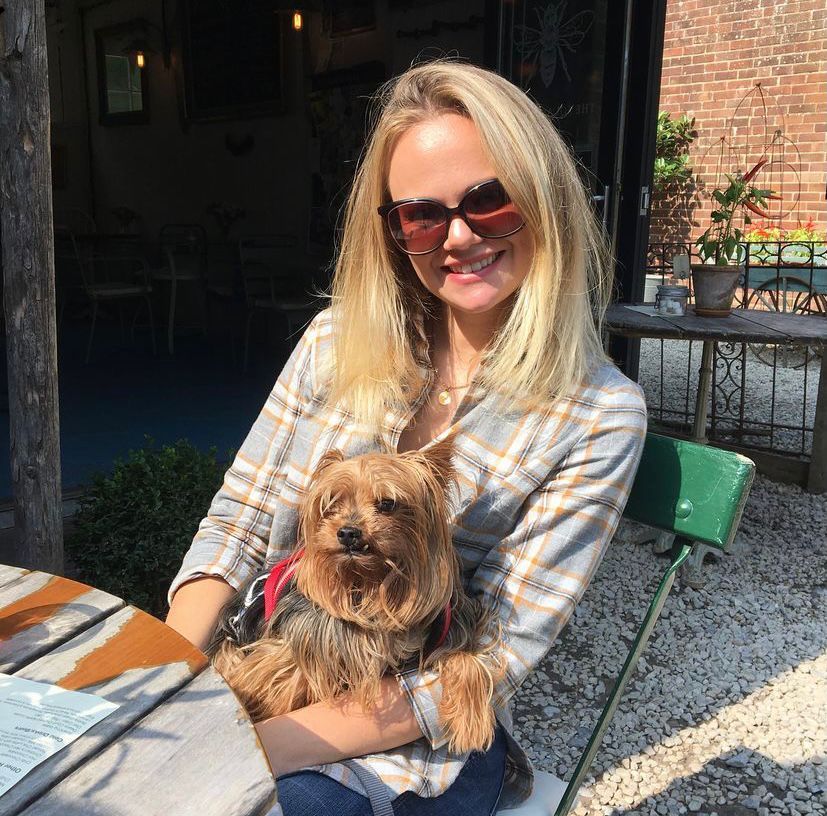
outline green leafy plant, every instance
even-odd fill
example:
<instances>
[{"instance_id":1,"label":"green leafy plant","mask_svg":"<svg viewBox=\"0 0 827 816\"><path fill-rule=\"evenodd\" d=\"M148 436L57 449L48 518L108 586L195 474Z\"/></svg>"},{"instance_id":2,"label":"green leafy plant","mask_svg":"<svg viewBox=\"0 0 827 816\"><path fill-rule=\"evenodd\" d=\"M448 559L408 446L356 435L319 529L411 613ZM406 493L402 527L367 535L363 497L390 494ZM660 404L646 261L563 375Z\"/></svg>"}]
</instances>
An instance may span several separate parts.
<instances>
[{"instance_id":1,"label":"green leafy plant","mask_svg":"<svg viewBox=\"0 0 827 816\"><path fill-rule=\"evenodd\" d=\"M158 617L165 615L167 589L177 570L197 528L222 480L223 468L217 461L214 448L205 454L184 440L160 448L148 437L144 448L130 452L126 460L116 461L111 475L96 474L80 500L72 531L66 541L66 555L77 569L80 580L116 595Z\"/></svg>"},{"instance_id":2,"label":"green leafy plant","mask_svg":"<svg viewBox=\"0 0 827 816\"><path fill-rule=\"evenodd\" d=\"M749 243L751 262L758 265L772 265L780 262L784 264L804 266L811 264L821 267L827 266L827 238L824 231L818 229L814 221L809 221L789 229L773 226L754 228L744 235L744 241Z\"/></svg>"},{"instance_id":3,"label":"green leafy plant","mask_svg":"<svg viewBox=\"0 0 827 816\"><path fill-rule=\"evenodd\" d=\"M744 211L749 210L766 218L769 214L763 209L767 203L767 199L774 195L771 190L754 187L750 182L766 161L762 159L746 174L725 175L729 183L725 189L717 188L712 191L713 203L718 205L712 211L710 216L712 223L696 242L700 256L704 263L726 264L739 264L743 259L745 252L743 245L744 233L735 222L736 216L741 215L745 226L751 224L751 217Z\"/></svg>"},{"instance_id":4,"label":"green leafy plant","mask_svg":"<svg viewBox=\"0 0 827 816\"><path fill-rule=\"evenodd\" d=\"M785 242L824 243L827 238L824 230L819 230L812 218L802 225L799 221L799 226L791 229L783 229L777 226L759 227L751 230L744 235L744 240L751 243L772 243Z\"/></svg>"},{"instance_id":5,"label":"green leafy plant","mask_svg":"<svg viewBox=\"0 0 827 816\"><path fill-rule=\"evenodd\" d=\"M676 119L672 119L670 112L662 112L658 115L653 183L655 190L661 190L667 187L685 185L692 177L692 168L689 164L688 148L697 136L694 126L696 121L683 114Z\"/></svg>"},{"instance_id":6,"label":"green leafy plant","mask_svg":"<svg viewBox=\"0 0 827 816\"><path fill-rule=\"evenodd\" d=\"M823 243L827 240L827 233L823 230L819 230L813 221L809 219L805 224L786 231L784 237L784 241L793 241Z\"/></svg>"}]
</instances>

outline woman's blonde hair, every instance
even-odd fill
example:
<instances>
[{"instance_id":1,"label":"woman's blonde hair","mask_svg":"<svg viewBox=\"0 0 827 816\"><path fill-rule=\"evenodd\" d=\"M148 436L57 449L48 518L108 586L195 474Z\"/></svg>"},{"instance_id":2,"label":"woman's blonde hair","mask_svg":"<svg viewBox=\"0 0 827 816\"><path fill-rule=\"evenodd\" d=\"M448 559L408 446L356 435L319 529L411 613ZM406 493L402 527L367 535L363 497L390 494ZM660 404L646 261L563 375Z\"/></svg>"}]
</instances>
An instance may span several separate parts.
<instances>
[{"instance_id":1,"label":"woman's blonde hair","mask_svg":"<svg viewBox=\"0 0 827 816\"><path fill-rule=\"evenodd\" d=\"M334 353L329 401L344 403L357 420L377 430L388 407L406 404L421 378L415 352L417 325L434 301L416 277L407 257L394 248L376 208L389 199L388 172L392 152L399 137L416 124L444 113L460 114L472 120L498 177L521 213L535 246L531 268L513 298L513 304L482 357L477 381L485 387L531 406L546 405L572 391L594 365L605 359L601 342L601 323L611 292L611 268L605 240L569 149L545 114L519 88L495 73L456 61L439 60L416 66L384 85L377 94L378 116L360 162L348 200L332 289Z\"/></svg>"}]
</instances>

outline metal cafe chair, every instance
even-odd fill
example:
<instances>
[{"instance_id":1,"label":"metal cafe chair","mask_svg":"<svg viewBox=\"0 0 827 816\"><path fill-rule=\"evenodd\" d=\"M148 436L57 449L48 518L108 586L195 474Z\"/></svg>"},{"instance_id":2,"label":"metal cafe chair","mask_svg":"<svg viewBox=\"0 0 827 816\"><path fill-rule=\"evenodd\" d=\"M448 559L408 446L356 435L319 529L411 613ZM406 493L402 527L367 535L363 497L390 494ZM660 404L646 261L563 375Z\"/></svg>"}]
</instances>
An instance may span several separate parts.
<instances>
[{"instance_id":1,"label":"metal cafe chair","mask_svg":"<svg viewBox=\"0 0 827 816\"><path fill-rule=\"evenodd\" d=\"M170 356L174 353L174 337L178 290L178 285L184 283L195 284L199 296L203 334L207 334L206 298L204 287L206 272L207 239L204 227L199 224L166 224L160 229L159 238L163 266L152 271L152 280L169 283L169 295L167 325L167 345Z\"/></svg>"},{"instance_id":2,"label":"metal cafe chair","mask_svg":"<svg viewBox=\"0 0 827 816\"><path fill-rule=\"evenodd\" d=\"M88 300L91 308L91 323L84 362L89 363L100 303L117 304L119 309L125 301L137 301L137 307L145 302L147 308L153 355L156 351L153 316L151 300L152 287L150 281L148 264L144 258L136 254L104 255L82 251L73 233L60 227L55 232L55 255L57 271L58 287L79 288ZM64 288L64 296L61 300L59 321L65 308L67 293ZM136 307L131 329L133 342L135 325L139 311Z\"/></svg>"},{"instance_id":3,"label":"metal cafe chair","mask_svg":"<svg viewBox=\"0 0 827 816\"><path fill-rule=\"evenodd\" d=\"M296 237L291 235L276 235L247 236L239 240L239 254L247 314L245 328L244 371L248 369L250 339L253 319L256 314L276 312L283 316L287 326L287 335L291 336L295 327L299 326L314 312L314 306L310 297L301 293L305 277L290 261L290 250L295 250L298 244Z\"/></svg>"},{"instance_id":4,"label":"metal cafe chair","mask_svg":"<svg viewBox=\"0 0 827 816\"><path fill-rule=\"evenodd\" d=\"M625 517L654 529L675 534L668 565L657 587L620 671L597 719L588 742L567 783L548 772L536 771L534 790L530 798L516 808L500 811L503 816L565 816L573 807L628 683L646 646L679 570L696 548L708 545L726 553L734 539L755 473L755 464L742 454L648 432L640 463L624 513Z\"/></svg>"},{"instance_id":5,"label":"metal cafe chair","mask_svg":"<svg viewBox=\"0 0 827 816\"><path fill-rule=\"evenodd\" d=\"M74 235L85 234L93 234L97 233L97 225L94 219L89 213L82 209L74 207L59 210L55 210L53 217L54 219L55 229L63 229L71 231Z\"/></svg>"}]
</instances>

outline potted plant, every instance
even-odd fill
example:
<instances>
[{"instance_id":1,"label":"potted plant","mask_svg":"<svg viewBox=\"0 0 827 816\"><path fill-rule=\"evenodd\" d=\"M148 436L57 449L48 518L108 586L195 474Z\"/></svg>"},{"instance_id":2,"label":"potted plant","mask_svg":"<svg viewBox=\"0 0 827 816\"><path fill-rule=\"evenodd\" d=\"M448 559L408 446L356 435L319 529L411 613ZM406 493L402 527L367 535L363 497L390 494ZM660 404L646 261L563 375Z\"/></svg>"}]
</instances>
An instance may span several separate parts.
<instances>
[{"instance_id":1,"label":"potted plant","mask_svg":"<svg viewBox=\"0 0 827 816\"><path fill-rule=\"evenodd\" d=\"M228 241L230 231L235 223L246 217L246 211L242 208L227 202L214 202L207 206L207 212L213 216L221 232L224 241Z\"/></svg>"},{"instance_id":2,"label":"potted plant","mask_svg":"<svg viewBox=\"0 0 827 816\"><path fill-rule=\"evenodd\" d=\"M119 225L119 232L122 234L129 234L133 224L137 223L140 219L140 215L129 207L125 206L119 206L112 209L111 212L115 217Z\"/></svg>"},{"instance_id":3,"label":"potted plant","mask_svg":"<svg viewBox=\"0 0 827 816\"><path fill-rule=\"evenodd\" d=\"M752 179L766 162L763 158L746 174L725 175L728 181L727 187L714 189L712 193L713 202L717 205L711 212L711 224L696 242L702 263L692 265L692 276L695 299L695 312L700 315L711 316L725 316L730 314L732 301L739 279L743 272L744 251L742 231L735 218L740 217L745 225L750 225L751 219L745 210L764 216L767 198L773 197L772 191L755 187L750 183Z\"/></svg>"}]
</instances>

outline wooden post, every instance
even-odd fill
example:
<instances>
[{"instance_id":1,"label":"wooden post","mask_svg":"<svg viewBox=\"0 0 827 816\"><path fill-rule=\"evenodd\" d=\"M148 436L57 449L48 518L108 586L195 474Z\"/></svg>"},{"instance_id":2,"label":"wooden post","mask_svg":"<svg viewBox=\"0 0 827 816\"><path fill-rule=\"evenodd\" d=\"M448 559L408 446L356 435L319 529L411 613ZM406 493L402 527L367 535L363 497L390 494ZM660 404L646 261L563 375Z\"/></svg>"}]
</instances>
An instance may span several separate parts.
<instances>
[{"instance_id":1,"label":"wooden post","mask_svg":"<svg viewBox=\"0 0 827 816\"><path fill-rule=\"evenodd\" d=\"M18 536L12 555L14 564L61 574L63 565L54 272L50 147L50 117L44 0L0 0L0 226L7 342L12 478Z\"/></svg>"},{"instance_id":2,"label":"wooden post","mask_svg":"<svg viewBox=\"0 0 827 816\"><path fill-rule=\"evenodd\" d=\"M811 459L808 472L807 490L812 493L827 493L827 343L820 346L821 358L819 381L815 411Z\"/></svg>"}]
</instances>

